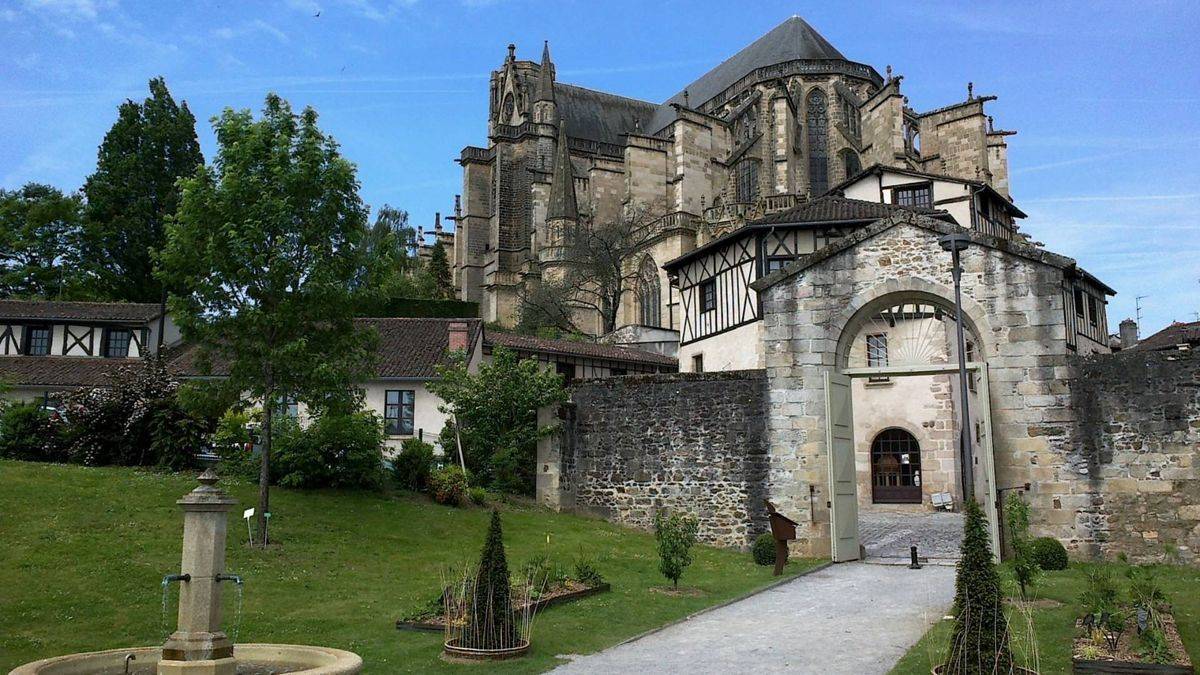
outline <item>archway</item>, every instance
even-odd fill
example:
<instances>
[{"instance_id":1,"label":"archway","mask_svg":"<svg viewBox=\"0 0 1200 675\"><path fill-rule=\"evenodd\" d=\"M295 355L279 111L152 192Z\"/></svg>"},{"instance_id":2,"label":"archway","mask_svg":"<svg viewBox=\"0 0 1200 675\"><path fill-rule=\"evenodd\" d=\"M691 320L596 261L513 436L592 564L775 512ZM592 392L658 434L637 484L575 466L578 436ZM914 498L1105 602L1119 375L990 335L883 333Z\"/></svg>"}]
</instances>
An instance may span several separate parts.
<instances>
[{"instance_id":1,"label":"archway","mask_svg":"<svg viewBox=\"0 0 1200 675\"><path fill-rule=\"evenodd\" d=\"M988 351L986 320L981 308L964 301L963 331L968 348L968 402L964 411L958 373L957 321L951 293L921 279L892 280L857 295L831 325L840 328L826 384L827 448L830 455L830 528L834 560L859 558L861 549L871 553L870 535L904 530L913 542L938 557L955 555L957 537L962 533L958 518L966 487L985 505L993 532L993 545L998 544L986 361ZM972 462L962 462L962 429L972 437Z\"/></svg>"}]
</instances>

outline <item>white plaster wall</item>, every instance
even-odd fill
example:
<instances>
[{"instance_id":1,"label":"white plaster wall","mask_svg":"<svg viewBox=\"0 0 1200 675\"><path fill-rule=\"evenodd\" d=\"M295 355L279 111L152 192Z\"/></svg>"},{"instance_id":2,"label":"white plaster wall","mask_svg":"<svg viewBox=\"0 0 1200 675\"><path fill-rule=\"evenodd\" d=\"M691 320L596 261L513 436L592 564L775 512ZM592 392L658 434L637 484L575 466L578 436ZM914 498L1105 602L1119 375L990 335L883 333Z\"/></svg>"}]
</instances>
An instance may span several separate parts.
<instances>
[{"instance_id":1,"label":"white plaster wall","mask_svg":"<svg viewBox=\"0 0 1200 675\"><path fill-rule=\"evenodd\" d=\"M731 330L684 345L679 348L679 371L684 372L692 372L693 355L702 354L704 370L708 372L764 368L762 333L763 322L759 320Z\"/></svg>"},{"instance_id":2,"label":"white plaster wall","mask_svg":"<svg viewBox=\"0 0 1200 675\"><path fill-rule=\"evenodd\" d=\"M383 419L385 408L385 392L389 390L414 390L414 433L410 435L387 436L386 443L389 450L398 450L405 439L413 437L419 437L426 441L435 445L438 437L446 423L448 417L438 409L441 399L427 389L425 381L413 380L400 380L394 381L377 380L365 383L363 407L372 411Z\"/></svg>"}]
</instances>

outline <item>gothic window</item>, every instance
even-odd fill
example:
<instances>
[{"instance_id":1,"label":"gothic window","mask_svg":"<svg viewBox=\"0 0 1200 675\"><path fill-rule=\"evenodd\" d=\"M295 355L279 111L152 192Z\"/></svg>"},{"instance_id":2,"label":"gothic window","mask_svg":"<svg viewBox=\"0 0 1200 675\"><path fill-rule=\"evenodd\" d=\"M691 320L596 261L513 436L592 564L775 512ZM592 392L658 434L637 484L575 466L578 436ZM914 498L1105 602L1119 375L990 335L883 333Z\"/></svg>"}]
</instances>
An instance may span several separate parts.
<instances>
[{"instance_id":1,"label":"gothic window","mask_svg":"<svg viewBox=\"0 0 1200 675\"><path fill-rule=\"evenodd\" d=\"M661 284L656 266L650 258L646 256L640 266L637 291L639 318L638 323L646 326L661 327Z\"/></svg>"},{"instance_id":2,"label":"gothic window","mask_svg":"<svg viewBox=\"0 0 1200 675\"><path fill-rule=\"evenodd\" d=\"M503 105L503 118L506 124L507 123L511 122L513 115L515 103L514 102L514 98L512 93L505 94Z\"/></svg>"},{"instance_id":3,"label":"gothic window","mask_svg":"<svg viewBox=\"0 0 1200 675\"><path fill-rule=\"evenodd\" d=\"M843 178L847 179L857 174L861 171L861 164L858 155L852 149L846 148L839 152L843 169Z\"/></svg>"},{"instance_id":4,"label":"gothic window","mask_svg":"<svg viewBox=\"0 0 1200 675\"><path fill-rule=\"evenodd\" d=\"M737 201L745 203L754 201L758 195L758 162L754 159L744 159L736 165L736 193Z\"/></svg>"},{"instance_id":5,"label":"gothic window","mask_svg":"<svg viewBox=\"0 0 1200 675\"><path fill-rule=\"evenodd\" d=\"M809 179L810 196L815 197L822 194L828 190L828 114L827 97L821 89L815 88L808 93L806 118L808 127Z\"/></svg>"},{"instance_id":6,"label":"gothic window","mask_svg":"<svg viewBox=\"0 0 1200 675\"><path fill-rule=\"evenodd\" d=\"M752 107L737 118L734 125L734 140L735 144L740 145L750 142L757 133L757 117Z\"/></svg>"},{"instance_id":7,"label":"gothic window","mask_svg":"<svg viewBox=\"0 0 1200 675\"><path fill-rule=\"evenodd\" d=\"M858 106L853 102L844 97L839 97L841 104L842 113L844 125L849 133L856 139L861 137L861 118Z\"/></svg>"}]
</instances>

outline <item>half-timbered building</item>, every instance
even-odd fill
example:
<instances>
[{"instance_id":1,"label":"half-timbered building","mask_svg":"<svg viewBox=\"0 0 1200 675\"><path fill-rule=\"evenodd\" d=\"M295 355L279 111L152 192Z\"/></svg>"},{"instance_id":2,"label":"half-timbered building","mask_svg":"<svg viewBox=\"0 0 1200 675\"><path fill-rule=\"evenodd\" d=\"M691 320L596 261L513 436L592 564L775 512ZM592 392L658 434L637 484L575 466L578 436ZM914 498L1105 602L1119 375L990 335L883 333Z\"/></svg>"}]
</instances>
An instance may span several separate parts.
<instances>
[{"instance_id":1,"label":"half-timbered building","mask_svg":"<svg viewBox=\"0 0 1200 675\"><path fill-rule=\"evenodd\" d=\"M0 380L12 388L10 396L28 399L67 389L86 386L104 386L119 367L134 364L179 340L179 332L170 318L162 315L159 304L0 300Z\"/></svg>"}]
</instances>

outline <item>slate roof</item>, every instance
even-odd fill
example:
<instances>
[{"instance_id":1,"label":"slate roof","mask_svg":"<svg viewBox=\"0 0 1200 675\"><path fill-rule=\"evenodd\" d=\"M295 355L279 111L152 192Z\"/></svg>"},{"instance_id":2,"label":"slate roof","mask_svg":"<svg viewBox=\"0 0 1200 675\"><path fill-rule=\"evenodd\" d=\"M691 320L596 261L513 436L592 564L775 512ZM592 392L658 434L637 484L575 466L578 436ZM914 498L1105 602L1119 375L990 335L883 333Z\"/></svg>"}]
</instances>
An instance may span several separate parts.
<instances>
[{"instance_id":1,"label":"slate roof","mask_svg":"<svg viewBox=\"0 0 1200 675\"><path fill-rule=\"evenodd\" d=\"M920 207L911 207L850 199L833 195L826 195L787 210L751 222L709 242L703 246L663 264L664 270L673 270L732 241L756 231L784 226L810 226L829 224L862 225L877 221L899 212L912 212L951 222L956 222L945 211Z\"/></svg>"},{"instance_id":2,"label":"slate roof","mask_svg":"<svg viewBox=\"0 0 1200 675\"><path fill-rule=\"evenodd\" d=\"M120 368L144 363L141 359L55 356L0 356L0 380L15 386L44 386L70 388L109 385Z\"/></svg>"},{"instance_id":3,"label":"slate roof","mask_svg":"<svg viewBox=\"0 0 1200 675\"><path fill-rule=\"evenodd\" d=\"M656 353L624 347L590 342L543 338L498 331L484 330L484 347L488 349L500 346L519 352L560 355L620 362L667 366L672 367L677 366L677 359Z\"/></svg>"},{"instance_id":4,"label":"slate roof","mask_svg":"<svg viewBox=\"0 0 1200 675\"><path fill-rule=\"evenodd\" d=\"M556 82L553 87L558 116L566 121L567 131L570 137L623 145L625 141L623 134L635 132L639 124L643 132L648 132L647 128L659 105L653 103Z\"/></svg>"},{"instance_id":5,"label":"slate roof","mask_svg":"<svg viewBox=\"0 0 1200 675\"><path fill-rule=\"evenodd\" d=\"M1194 322L1174 322L1170 325L1137 343L1132 349L1157 351L1177 349L1179 345L1186 344L1192 347L1200 346L1200 321Z\"/></svg>"},{"instance_id":6,"label":"slate roof","mask_svg":"<svg viewBox=\"0 0 1200 675\"><path fill-rule=\"evenodd\" d=\"M364 318L355 320L359 326L374 328L379 334L377 370L374 377L379 379L396 378L428 379L436 376L436 366L448 363L449 324L453 322L466 322L468 351L472 351L478 342L482 327L481 319L409 318ZM214 362L209 373L202 372L197 363L198 350L192 345L184 345L172 351L168 357L171 371L181 376L226 376L229 370L222 363Z\"/></svg>"},{"instance_id":7,"label":"slate roof","mask_svg":"<svg viewBox=\"0 0 1200 675\"><path fill-rule=\"evenodd\" d=\"M0 300L0 321L9 320L73 320L135 322L149 322L159 316L159 305L155 303L121 303L27 300Z\"/></svg>"},{"instance_id":8,"label":"slate roof","mask_svg":"<svg viewBox=\"0 0 1200 675\"><path fill-rule=\"evenodd\" d=\"M635 132L640 121L641 133L649 134L662 130L675 119L674 105L684 105L684 89L688 92L688 107L697 107L723 91L751 72L761 67L797 60L848 61L845 57L810 25L798 16L792 16L691 83L664 103L659 104L555 82L553 91L560 118L567 119L568 133L572 137L617 144L624 144L623 134Z\"/></svg>"}]
</instances>

